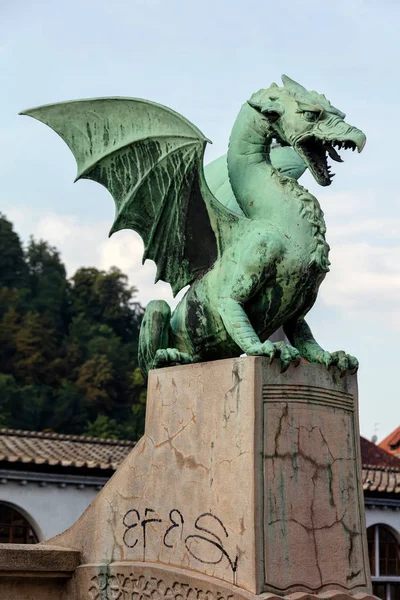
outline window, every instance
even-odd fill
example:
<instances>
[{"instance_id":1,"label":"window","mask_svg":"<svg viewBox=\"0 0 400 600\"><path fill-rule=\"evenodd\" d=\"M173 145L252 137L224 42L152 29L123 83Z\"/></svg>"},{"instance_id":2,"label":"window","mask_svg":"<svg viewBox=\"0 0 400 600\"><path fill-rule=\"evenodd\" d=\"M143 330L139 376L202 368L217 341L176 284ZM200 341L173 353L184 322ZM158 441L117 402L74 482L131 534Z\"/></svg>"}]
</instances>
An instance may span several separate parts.
<instances>
[{"instance_id":1,"label":"window","mask_svg":"<svg viewBox=\"0 0 400 600\"><path fill-rule=\"evenodd\" d=\"M384 600L400 600L400 547L395 535L388 526L380 525L375 525L367 528L367 536L370 565L373 587L373 594Z\"/></svg>"},{"instance_id":2,"label":"window","mask_svg":"<svg viewBox=\"0 0 400 600\"><path fill-rule=\"evenodd\" d=\"M12 507L8 505L0 503L0 543L34 544L38 542L38 538L30 524L22 514Z\"/></svg>"}]
</instances>

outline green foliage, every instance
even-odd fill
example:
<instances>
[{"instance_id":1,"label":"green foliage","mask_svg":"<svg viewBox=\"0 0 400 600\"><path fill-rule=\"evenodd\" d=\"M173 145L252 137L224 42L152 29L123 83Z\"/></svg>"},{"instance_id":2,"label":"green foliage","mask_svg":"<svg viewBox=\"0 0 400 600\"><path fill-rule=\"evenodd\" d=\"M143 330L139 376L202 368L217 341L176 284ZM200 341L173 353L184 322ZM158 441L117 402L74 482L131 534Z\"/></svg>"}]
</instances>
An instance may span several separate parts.
<instances>
[{"instance_id":1,"label":"green foliage","mask_svg":"<svg viewBox=\"0 0 400 600\"><path fill-rule=\"evenodd\" d=\"M50 427L55 430L70 434L80 434L84 432L87 424L88 416L86 405L86 398L80 391L75 384L70 381L64 380L59 387L55 395L54 410L52 417L49 423Z\"/></svg>"},{"instance_id":2,"label":"green foliage","mask_svg":"<svg viewBox=\"0 0 400 600\"><path fill-rule=\"evenodd\" d=\"M96 437L108 439L110 438L119 439L123 439L123 427L115 420L104 414L99 414L94 422L89 422L86 429L86 435L92 437Z\"/></svg>"},{"instance_id":3,"label":"green foliage","mask_svg":"<svg viewBox=\"0 0 400 600\"><path fill-rule=\"evenodd\" d=\"M12 418L11 417L12 406L18 401L19 393L18 387L13 376L10 375L0 374L0 427L11 427Z\"/></svg>"},{"instance_id":4,"label":"green foliage","mask_svg":"<svg viewBox=\"0 0 400 600\"><path fill-rule=\"evenodd\" d=\"M47 315L52 321L58 332L62 333L68 318L68 296L69 286L66 276L66 269L62 262L58 251L41 239L38 243L31 237L25 254L25 258L29 274L29 286L30 294L29 309L34 312Z\"/></svg>"},{"instance_id":5,"label":"green foliage","mask_svg":"<svg viewBox=\"0 0 400 600\"><path fill-rule=\"evenodd\" d=\"M18 393L11 407L11 418L10 425L12 428L26 430L34 430L38 431L49 428L48 424L52 417L53 405L53 389L49 386L37 384L29 384L18 387Z\"/></svg>"},{"instance_id":6,"label":"green foliage","mask_svg":"<svg viewBox=\"0 0 400 600\"><path fill-rule=\"evenodd\" d=\"M0 213L0 288L24 288L27 284L28 269L24 259L23 249L18 235L13 230L12 224Z\"/></svg>"},{"instance_id":7,"label":"green foliage","mask_svg":"<svg viewBox=\"0 0 400 600\"><path fill-rule=\"evenodd\" d=\"M142 313L141 307L132 300L137 291L135 287L129 287L127 276L116 267L112 267L108 273L92 268L80 268L72 278L71 305L72 314L86 317L89 322L108 326L125 341L137 341L140 321Z\"/></svg>"},{"instance_id":8,"label":"green foliage","mask_svg":"<svg viewBox=\"0 0 400 600\"><path fill-rule=\"evenodd\" d=\"M113 370L112 365L106 355L95 355L95 356L84 363L79 371L78 378L76 384L81 389L88 401L89 405L99 407L99 409L110 410L114 403L113 393L115 388Z\"/></svg>"},{"instance_id":9,"label":"green foliage","mask_svg":"<svg viewBox=\"0 0 400 600\"><path fill-rule=\"evenodd\" d=\"M69 281L58 251L43 240L37 241L31 238L25 252L10 222L0 214L0 427L34 430L50 429L57 432L124 439L137 439L143 434L145 409L145 385L137 365L137 345L143 309L134 299L137 289L129 286L127 276L115 267L106 272L93 268L80 268Z\"/></svg>"},{"instance_id":10,"label":"green foliage","mask_svg":"<svg viewBox=\"0 0 400 600\"><path fill-rule=\"evenodd\" d=\"M14 336L15 350L15 354L13 362L13 368L16 378L27 383L52 383L53 378L52 373L52 362L56 354L57 344L56 335L49 318L38 313L28 312L22 318L16 331Z\"/></svg>"}]
</instances>

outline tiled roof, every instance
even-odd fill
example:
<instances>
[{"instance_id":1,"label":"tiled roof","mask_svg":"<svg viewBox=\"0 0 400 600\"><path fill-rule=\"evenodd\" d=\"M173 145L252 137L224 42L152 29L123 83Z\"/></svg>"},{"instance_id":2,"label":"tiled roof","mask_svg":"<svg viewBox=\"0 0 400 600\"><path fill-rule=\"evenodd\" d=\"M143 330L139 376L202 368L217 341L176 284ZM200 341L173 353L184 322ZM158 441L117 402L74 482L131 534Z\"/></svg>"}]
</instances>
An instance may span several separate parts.
<instances>
[{"instance_id":1,"label":"tiled roof","mask_svg":"<svg viewBox=\"0 0 400 600\"><path fill-rule=\"evenodd\" d=\"M386 451L379 446L362 437L360 438L361 448L361 460L363 465L385 468L389 468L400 469L400 459Z\"/></svg>"},{"instance_id":2,"label":"tiled roof","mask_svg":"<svg viewBox=\"0 0 400 600\"><path fill-rule=\"evenodd\" d=\"M377 467L369 467L363 466L362 473L363 492L391 494L400 494L400 469L395 469L391 468L385 469Z\"/></svg>"},{"instance_id":3,"label":"tiled roof","mask_svg":"<svg viewBox=\"0 0 400 600\"><path fill-rule=\"evenodd\" d=\"M400 457L400 425L390 434L379 443L378 446L387 452L395 455Z\"/></svg>"},{"instance_id":4,"label":"tiled roof","mask_svg":"<svg viewBox=\"0 0 400 600\"><path fill-rule=\"evenodd\" d=\"M72 435L4 429L0 429L0 461L11 463L17 463L66 467L86 467L86 468L115 470L135 445L135 442L108 439L94 438Z\"/></svg>"}]
</instances>

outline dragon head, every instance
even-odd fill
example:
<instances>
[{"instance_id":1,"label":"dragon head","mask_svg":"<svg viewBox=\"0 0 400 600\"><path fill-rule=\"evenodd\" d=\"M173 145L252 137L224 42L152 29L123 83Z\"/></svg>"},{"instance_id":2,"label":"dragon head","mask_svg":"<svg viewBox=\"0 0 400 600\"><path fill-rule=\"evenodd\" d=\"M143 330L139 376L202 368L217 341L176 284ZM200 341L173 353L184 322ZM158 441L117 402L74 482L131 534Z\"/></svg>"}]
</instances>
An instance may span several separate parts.
<instances>
[{"instance_id":1,"label":"dragon head","mask_svg":"<svg viewBox=\"0 0 400 600\"><path fill-rule=\"evenodd\" d=\"M323 186L329 186L334 175L331 171L328 162L328 157L337 162L343 162L336 149L357 149L360 153L364 147L366 140L364 133L344 121L345 114L331 105L325 96L319 94L314 91L310 91L283 74L282 79L284 85L280 89L276 84L272 84L268 90L261 90L252 96L247 103L264 118L268 120L268 129L276 140L282 145L291 145L305 163L318 183Z\"/></svg>"}]
</instances>

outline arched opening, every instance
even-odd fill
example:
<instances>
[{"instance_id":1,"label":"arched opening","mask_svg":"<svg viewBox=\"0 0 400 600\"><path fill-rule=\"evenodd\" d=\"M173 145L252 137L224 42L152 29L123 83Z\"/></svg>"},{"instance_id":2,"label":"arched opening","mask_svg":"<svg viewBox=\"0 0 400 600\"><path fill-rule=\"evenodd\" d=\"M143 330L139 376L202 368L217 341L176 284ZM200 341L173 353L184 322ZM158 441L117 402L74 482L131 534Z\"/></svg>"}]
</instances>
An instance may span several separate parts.
<instances>
[{"instance_id":1,"label":"arched opening","mask_svg":"<svg viewBox=\"0 0 400 600\"><path fill-rule=\"evenodd\" d=\"M38 543L38 537L32 526L24 515L12 506L5 503L0 503L0 543L33 544Z\"/></svg>"},{"instance_id":2,"label":"arched opening","mask_svg":"<svg viewBox=\"0 0 400 600\"><path fill-rule=\"evenodd\" d=\"M377 524L367 528L368 549L373 589L373 594L384 600L400 600L400 546L395 532L385 525Z\"/></svg>"}]
</instances>

